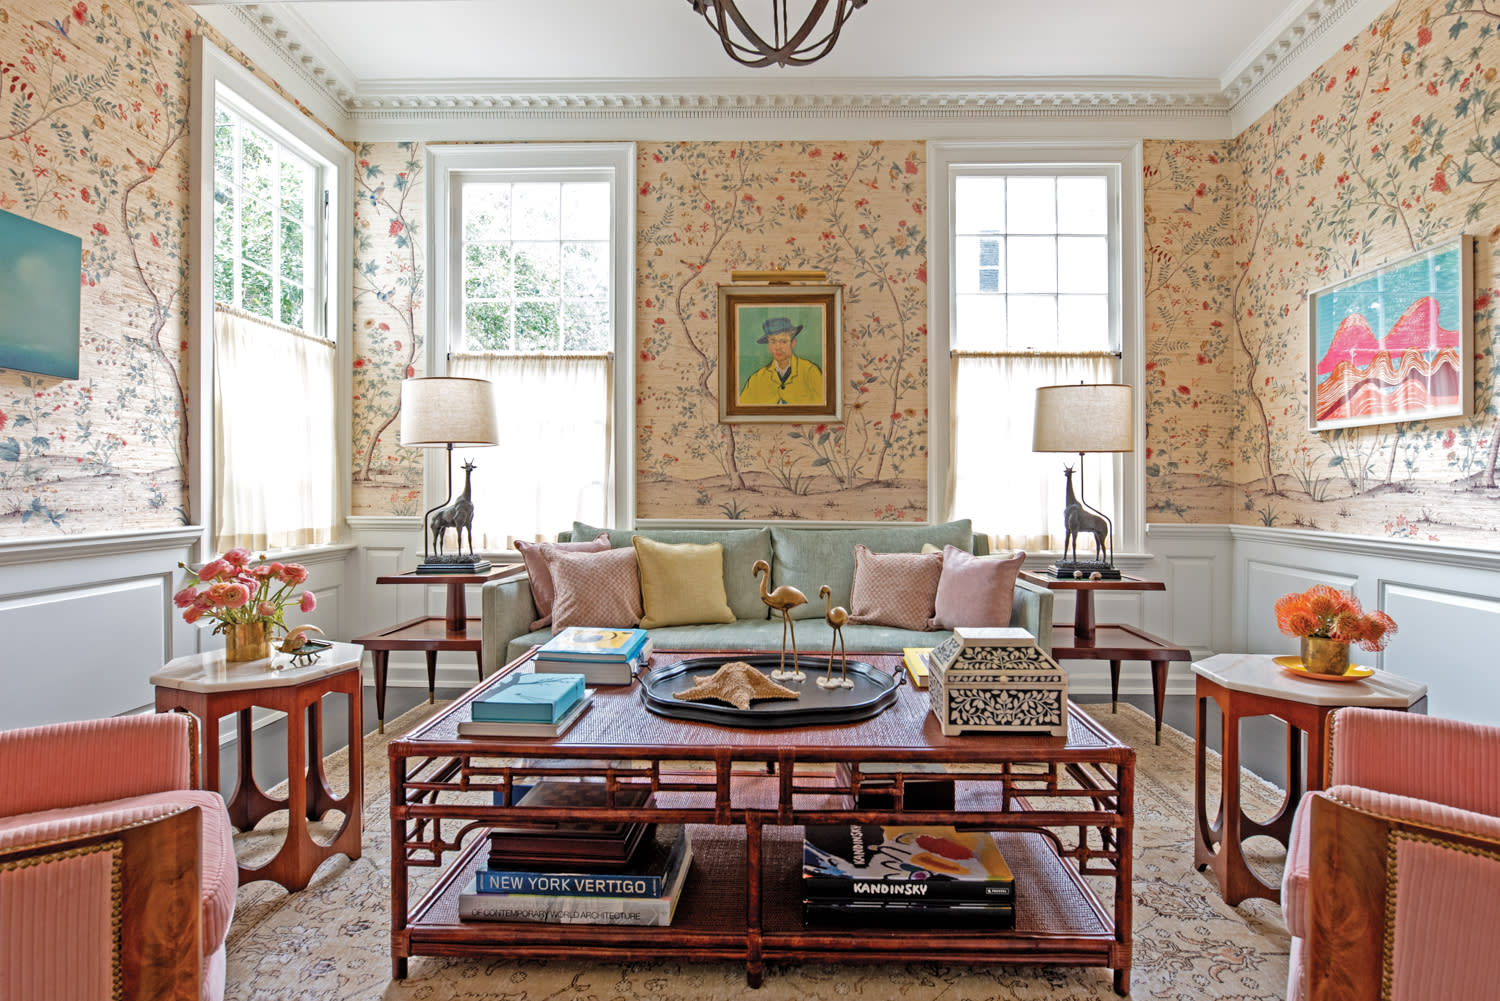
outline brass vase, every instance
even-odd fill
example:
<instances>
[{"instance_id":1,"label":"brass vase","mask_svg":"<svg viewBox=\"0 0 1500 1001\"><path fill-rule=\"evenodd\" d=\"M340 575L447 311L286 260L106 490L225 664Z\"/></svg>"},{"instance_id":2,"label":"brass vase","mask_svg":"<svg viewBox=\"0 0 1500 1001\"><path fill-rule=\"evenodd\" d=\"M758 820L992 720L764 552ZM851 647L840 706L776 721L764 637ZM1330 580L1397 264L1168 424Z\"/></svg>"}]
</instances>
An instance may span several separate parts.
<instances>
[{"instance_id":1,"label":"brass vase","mask_svg":"<svg viewBox=\"0 0 1500 1001\"><path fill-rule=\"evenodd\" d=\"M1303 636L1301 640L1301 659L1303 667L1307 672L1328 675L1343 675L1349 670L1349 642L1314 636Z\"/></svg>"},{"instance_id":2,"label":"brass vase","mask_svg":"<svg viewBox=\"0 0 1500 1001\"><path fill-rule=\"evenodd\" d=\"M263 621L247 623L228 623L224 625L224 633L226 641L226 660L230 662L240 662L267 659L271 656L270 643L271 623Z\"/></svg>"}]
</instances>

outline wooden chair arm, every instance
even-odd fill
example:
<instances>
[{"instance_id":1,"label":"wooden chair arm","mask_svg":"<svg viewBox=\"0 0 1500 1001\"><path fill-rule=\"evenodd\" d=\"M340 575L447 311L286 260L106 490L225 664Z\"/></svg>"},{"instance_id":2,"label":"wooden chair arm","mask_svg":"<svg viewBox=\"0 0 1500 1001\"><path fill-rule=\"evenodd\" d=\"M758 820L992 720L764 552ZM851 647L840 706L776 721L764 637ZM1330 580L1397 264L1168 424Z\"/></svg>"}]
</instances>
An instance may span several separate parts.
<instances>
[{"instance_id":1,"label":"wooden chair arm","mask_svg":"<svg viewBox=\"0 0 1500 1001\"><path fill-rule=\"evenodd\" d=\"M104 825L77 835L28 844L13 844L0 854L0 908L21 907L27 912L9 925L21 931L0 941L0 997L54 996L88 964L107 963L108 977L120 985L123 998L199 1001L202 972L199 875L200 833L199 807L189 807L119 826ZM78 955L80 932L73 917L82 895L102 894L109 900L111 956ZM80 875L79 859L102 857L113 864L90 870L109 874L96 881ZM39 825L39 829L55 829L55 825Z\"/></svg>"}]
</instances>

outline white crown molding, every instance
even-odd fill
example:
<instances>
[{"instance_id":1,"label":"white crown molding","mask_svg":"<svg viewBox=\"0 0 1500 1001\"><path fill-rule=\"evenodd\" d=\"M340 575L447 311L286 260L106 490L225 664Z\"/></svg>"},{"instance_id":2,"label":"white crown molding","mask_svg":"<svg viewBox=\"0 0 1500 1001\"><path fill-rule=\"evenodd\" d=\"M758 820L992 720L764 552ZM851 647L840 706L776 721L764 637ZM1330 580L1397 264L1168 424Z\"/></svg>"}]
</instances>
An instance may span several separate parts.
<instances>
[{"instance_id":1,"label":"white crown molding","mask_svg":"<svg viewBox=\"0 0 1500 1001\"><path fill-rule=\"evenodd\" d=\"M1232 128L1236 135L1252 124L1327 60L1346 42L1360 32L1388 6L1388 0L1315 0L1301 13L1272 26L1273 36L1264 36L1235 63L1225 77L1223 91L1232 103Z\"/></svg>"},{"instance_id":2,"label":"white crown molding","mask_svg":"<svg viewBox=\"0 0 1500 1001\"><path fill-rule=\"evenodd\" d=\"M1353 33L1344 23L1361 17L1359 28L1383 8L1387 0L1310 0L1275 21L1218 79L1198 80L1121 78L845 79L785 83L771 79L569 79L547 80L467 79L357 79L289 3L198 6L198 11L255 59L272 52L314 94L338 107L326 123L349 139L389 138L396 123L412 123L411 139L455 139L502 124L541 135L558 134L562 122L719 122L875 121L962 128L964 123L1067 122L1074 128L1113 124L1129 132L1147 125L1187 129L1193 135L1231 138L1295 86L1297 68L1306 76Z\"/></svg>"},{"instance_id":3,"label":"white crown molding","mask_svg":"<svg viewBox=\"0 0 1500 1001\"><path fill-rule=\"evenodd\" d=\"M1319 530L1270 528L1259 526L1234 525L1229 528L1236 543L1254 542L1278 545L1292 545L1301 548L1354 556L1364 556L1445 567L1500 572L1500 552L1418 541L1396 540L1370 536L1345 535Z\"/></svg>"}]
</instances>

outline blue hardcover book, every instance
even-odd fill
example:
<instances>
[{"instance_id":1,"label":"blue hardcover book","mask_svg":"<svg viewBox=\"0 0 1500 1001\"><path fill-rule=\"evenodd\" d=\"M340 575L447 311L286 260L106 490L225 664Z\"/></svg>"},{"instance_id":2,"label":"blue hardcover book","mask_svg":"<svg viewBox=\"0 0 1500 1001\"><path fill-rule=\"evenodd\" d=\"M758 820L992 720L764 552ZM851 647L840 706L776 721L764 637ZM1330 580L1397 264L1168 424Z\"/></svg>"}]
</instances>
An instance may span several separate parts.
<instances>
[{"instance_id":1,"label":"blue hardcover book","mask_svg":"<svg viewBox=\"0 0 1500 1001\"><path fill-rule=\"evenodd\" d=\"M550 896L613 897L654 898L665 894L688 849L689 839L685 826L678 824L657 824L654 840L640 849L635 859L626 866L592 872L516 867L511 869L479 868L476 872L476 892L488 894L530 894Z\"/></svg>"},{"instance_id":2,"label":"blue hardcover book","mask_svg":"<svg viewBox=\"0 0 1500 1001\"><path fill-rule=\"evenodd\" d=\"M584 678L582 674L548 673L544 674L516 674L512 680L473 702L471 706L471 718L476 721L497 722L531 722L554 723L584 695Z\"/></svg>"},{"instance_id":3,"label":"blue hardcover book","mask_svg":"<svg viewBox=\"0 0 1500 1001\"><path fill-rule=\"evenodd\" d=\"M604 629L588 627L566 627L538 649L538 656L556 660L595 661L627 661L638 655L649 637L644 629Z\"/></svg>"}]
</instances>

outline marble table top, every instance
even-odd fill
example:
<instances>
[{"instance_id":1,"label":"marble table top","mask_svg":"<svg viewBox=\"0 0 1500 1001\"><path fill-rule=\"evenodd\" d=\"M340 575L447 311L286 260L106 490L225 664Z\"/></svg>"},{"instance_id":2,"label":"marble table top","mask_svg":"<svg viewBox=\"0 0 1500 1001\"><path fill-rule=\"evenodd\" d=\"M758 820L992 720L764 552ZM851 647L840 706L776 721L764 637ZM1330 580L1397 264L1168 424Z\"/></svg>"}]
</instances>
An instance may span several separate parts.
<instances>
[{"instance_id":1,"label":"marble table top","mask_svg":"<svg viewBox=\"0 0 1500 1001\"><path fill-rule=\"evenodd\" d=\"M1367 679L1341 682L1308 679L1289 672L1277 665L1270 654L1219 654L1191 664L1194 673L1229 690L1263 695L1311 705L1332 706L1410 707L1426 696L1428 686L1389 672L1377 671Z\"/></svg>"},{"instance_id":2,"label":"marble table top","mask_svg":"<svg viewBox=\"0 0 1500 1001\"><path fill-rule=\"evenodd\" d=\"M223 649L175 658L148 679L153 686L185 691L206 693L293 686L359 668L363 657L363 646L336 641L331 648L321 654L310 664L294 665L290 654L275 653L271 658L235 663L227 662Z\"/></svg>"}]
</instances>

